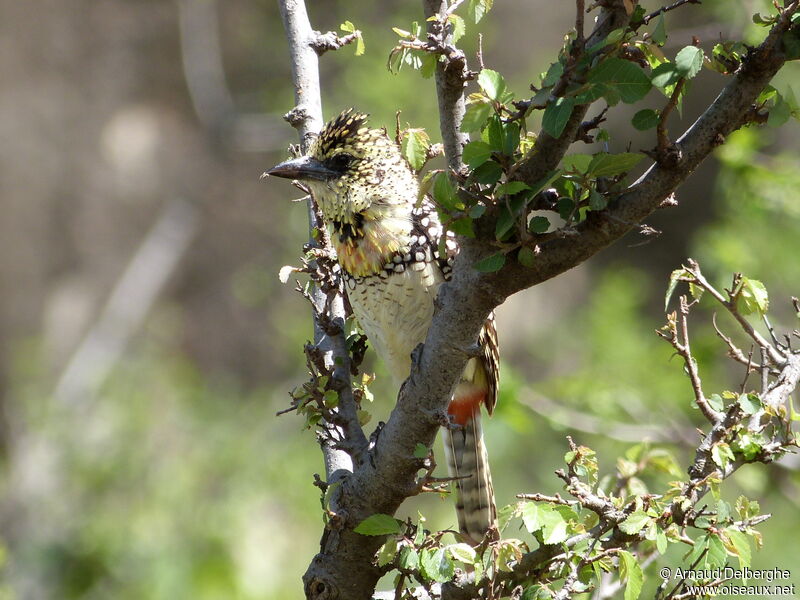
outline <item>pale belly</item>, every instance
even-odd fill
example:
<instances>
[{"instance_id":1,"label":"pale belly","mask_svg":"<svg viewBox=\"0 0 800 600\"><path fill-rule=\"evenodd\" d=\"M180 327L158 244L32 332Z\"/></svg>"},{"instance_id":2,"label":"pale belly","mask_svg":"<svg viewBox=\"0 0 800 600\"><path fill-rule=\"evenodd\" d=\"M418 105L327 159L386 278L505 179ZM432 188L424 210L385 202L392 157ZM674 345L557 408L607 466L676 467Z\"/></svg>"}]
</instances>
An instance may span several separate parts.
<instances>
[{"instance_id":1,"label":"pale belly","mask_svg":"<svg viewBox=\"0 0 800 600\"><path fill-rule=\"evenodd\" d=\"M384 278L376 276L366 278L348 286L348 294L353 311L358 321L378 355L384 361L397 383L406 379L410 371L411 361L410 355L416 346L424 341L434 312L434 301L439 285L445 280L437 265L427 263L423 269L415 270L408 268L402 273L394 273Z\"/></svg>"}]
</instances>

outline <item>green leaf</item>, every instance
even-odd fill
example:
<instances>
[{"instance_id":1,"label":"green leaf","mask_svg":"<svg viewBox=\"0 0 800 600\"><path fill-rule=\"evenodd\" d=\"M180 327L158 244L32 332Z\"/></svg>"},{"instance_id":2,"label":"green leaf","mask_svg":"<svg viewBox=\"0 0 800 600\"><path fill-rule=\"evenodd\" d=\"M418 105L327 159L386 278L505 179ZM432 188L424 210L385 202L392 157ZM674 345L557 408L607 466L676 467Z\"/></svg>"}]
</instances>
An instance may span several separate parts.
<instances>
[{"instance_id":1,"label":"green leaf","mask_svg":"<svg viewBox=\"0 0 800 600\"><path fill-rule=\"evenodd\" d=\"M759 397L755 394L742 394L738 397L737 402L745 414L750 415L756 414L763 406Z\"/></svg>"},{"instance_id":2,"label":"green leaf","mask_svg":"<svg viewBox=\"0 0 800 600\"><path fill-rule=\"evenodd\" d=\"M593 157L587 169L588 173L595 177L610 177L624 173L629 171L645 157L640 153L631 153L609 154L601 152Z\"/></svg>"},{"instance_id":3,"label":"green leaf","mask_svg":"<svg viewBox=\"0 0 800 600\"><path fill-rule=\"evenodd\" d=\"M472 179L479 183L488 185L496 183L500 179L503 174L501 166L497 162L490 160L484 163L474 170L471 175Z\"/></svg>"},{"instance_id":4,"label":"green leaf","mask_svg":"<svg viewBox=\"0 0 800 600\"><path fill-rule=\"evenodd\" d=\"M729 445L724 442L718 442L712 446L711 452L712 458L715 464L724 470L730 462L734 460L734 455Z\"/></svg>"},{"instance_id":5,"label":"green leaf","mask_svg":"<svg viewBox=\"0 0 800 600\"><path fill-rule=\"evenodd\" d=\"M664 13L662 12L652 33L651 38L654 42L660 46L663 46L666 42L667 35L665 26Z\"/></svg>"},{"instance_id":6,"label":"green leaf","mask_svg":"<svg viewBox=\"0 0 800 600\"><path fill-rule=\"evenodd\" d=\"M373 536L400 533L401 529L401 522L393 517L389 515L379 513L366 518L353 529L358 534Z\"/></svg>"},{"instance_id":7,"label":"green leaf","mask_svg":"<svg viewBox=\"0 0 800 600\"><path fill-rule=\"evenodd\" d=\"M474 102L467 106L464 117L460 126L460 131L467 133L477 131L482 129L492 112L492 106L486 102Z\"/></svg>"},{"instance_id":8,"label":"green leaf","mask_svg":"<svg viewBox=\"0 0 800 600\"><path fill-rule=\"evenodd\" d=\"M744 314L751 314L756 312L763 315L767 312L769 305L769 301L767 289L761 281L744 277L742 277L741 286L737 301L737 307L740 312Z\"/></svg>"},{"instance_id":9,"label":"green leaf","mask_svg":"<svg viewBox=\"0 0 800 600\"><path fill-rule=\"evenodd\" d=\"M559 138L563 132L566 125L572 113L575 101L571 98L566 98L560 97L548 103L543 115L542 126L545 132L555 138Z\"/></svg>"},{"instance_id":10,"label":"green leaf","mask_svg":"<svg viewBox=\"0 0 800 600\"><path fill-rule=\"evenodd\" d=\"M503 137L502 150L505 155L509 156L513 156L519 145L520 139L520 123L512 122L503 124Z\"/></svg>"},{"instance_id":11,"label":"green leaf","mask_svg":"<svg viewBox=\"0 0 800 600\"><path fill-rule=\"evenodd\" d=\"M588 154L572 154L564 156L561 163L561 168L565 171L570 173L587 174L591 163L594 157Z\"/></svg>"},{"instance_id":12,"label":"green leaf","mask_svg":"<svg viewBox=\"0 0 800 600\"><path fill-rule=\"evenodd\" d=\"M780 94L775 104L769 111L767 125L771 127L779 127L786 123L792 116L792 111L791 107Z\"/></svg>"},{"instance_id":13,"label":"green leaf","mask_svg":"<svg viewBox=\"0 0 800 600\"><path fill-rule=\"evenodd\" d=\"M640 510L632 513L626 517L626 519L619 524L619 528L624 532L631 535L638 534L652 519L648 514Z\"/></svg>"},{"instance_id":14,"label":"green leaf","mask_svg":"<svg viewBox=\"0 0 800 600\"><path fill-rule=\"evenodd\" d=\"M413 547L405 546L400 549L399 564L400 568L414 571L418 569L419 565L419 555Z\"/></svg>"},{"instance_id":15,"label":"green leaf","mask_svg":"<svg viewBox=\"0 0 800 600\"><path fill-rule=\"evenodd\" d=\"M403 134L401 142L401 151L408 162L415 171L420 171L427 160L427 153L430 146L430 138L424 129L408 129Z\"/></svg>"},{"instance_id":16,"label":"green leaf","mask_svg":"<svg viewBox=\"0 0 800 600\"><path fill-rule=\"evenodd\" d=\"M478 84L489 99L497 101L501 101L503 96L507 89L505 81L503 77L499 72L489 69L483 69L478 76Z\"/></svg>"},{"instance_id":17,"label":"green leaf","mask_svg":"<svg viewBox=\"0 0 800 600\"><path fill-rule=\"evenodd\" d=\"M543 88L552 86L557 82L562 75L564 70L564 67L561 62L556 62L551 64L547 71L542 80L542 86Z\"/></svg>"},{"instance_id":18,"label":"green leaf","mask_svg":"<svg viewBox=\"0 0 800 600\"><path fill-rule=\"evenodd\" d=\"M719 536L715 534L709 535L708 550L705 559L707 565L712 568L721 568L725 566L727 562L727 553L723 543Z\"/></svg>"},{"instance_id":19,"label":"green leaf","mask_svg":"<svg viewBox=\"0 0 800 600\"><path fill-rule=\"evenodd\" d=\"M458 201L456 193L456 189L451 180L449 175L444 172L440 172L435 179L433 187L433 198L437 204L447 210L454 210Z\"/></svg>"},{"instance_id":20,"label":"green leaf","mask_svg":"<svg viewBox=\"0 0 800 600\"><path fill-rule=\"evenodd\" d=\"M428 448L423 444L417 443L413 452L413 455L415 458L424 459L428 457L430 452Z\"/></svg>"},{"instance_id":21,"label":"green leaf","mask_svg":"<svg viewBox=\"0 0 800 600\"><path fill-rule=\"evenodd\" d=\"M349 21L345 21L344 23L340 25L340 29L345 32L350 34L354 33L357 34L355 42L355 56L360 56L364 54L365 50L365 44L362 36L360 31L356 29L353 23Z\"/></svg>"},{"instance_id":22,"label":"green leaf","mask_svg":"<svg viewBox=\"0 0 800 600\"><path fill-rule=\"evenodd\" d=\"M569 507L546 505L541 505L539 517L541 523L541 527L543 543L547 545L558 544L566 540L569 536L567 529L567 520L575 514Z\"/></svg>"},{"instance_id":23,"label":"green leaf","mask_svg":"<svg viewBox=\"0 0 800 600\"><path fill-rule=\"evenodd\" d=\"M482 141L471 141L463 148L462 159L470 168L474 169L487 161L491 156L492 151L488 144Z\"/></svg>"},{"instance_id":24,"label":"green leaf","mask_svg":"<svg viewBox=\"0 0 800 600\"><path fill-rule=\"evenodd\" d=\"M608 202L608 198L604 195L600 193L595 189L591 189L589 197L589 206L590 210L597 211L602 210L607 207Z\"/></svg>"},{"instance_id":25,"label":"green leaf","mask_svg":"<svg viewBox=\"0 0 800 600\"><path fill-rule=\"evenodd\" d=\"M477 557L475 549L467 543L458 543L456 544L447 545L446 550L452 558L468 565L474 564Z\"/></svg>"},{"instance_id":26,"label":"green leaf","mask_svg":"<svg viewBox=\"0 0 800 600\"><path fill-rule=\"evenodd\" d=\"M377 560L378 566L384 566L393 562L397 554L398 548L398 541L396 537L392 537L385 542L378 552Z\"/></svg>"},{"instance_id":27,"label":"green leaf","mask_svg":"<svg viewBox=\"0 0 800 600\"><path fill-rule=\"evenodd\" d=\"M720 412L724 410L724 402L722 398L719 394L713 394L708 398L708 402L712 409L716 411Z\"/></svg>"},{"instance_id":28,"label":"green leaf","mask_svg":"<svg viewBox=\"0 0 800 600\"><path fill-rule=\"evenodd\" d=\"M495 115L489 118L488 124L484 132L488 141L489 146L493 151L502 152L504 145L504 125L499 116Z\"/></svg>"},{"instance_id":29,"label":"green leaf","mask_svg":"<svg viewBox=\"0 0 800 600\"><path fill-rule=\"evenodd\" d=\"M468 217L462 217L449 223L448 228L456 234L474 238L475 236L472 219Z\"/></svg>"},{"instance_id":30,"label":"green leaf","mask_svg":"<svg viewBox=\"0 0 800 600\"><path fill-rule=\"evenodd\" d=\"M421 565L423 574L429 579L438 582L443 583L448 581L453 577L454 571L454 566L451 560L447 557L443 548L427 549L422 551L421 558Z\"/></svg>"},{"instance_id":31,"label":"green leaf","mask_svg":"<svg viewBox=\"0 0 800 600\"><path fill-rule=\"evenodd\" d=\"M535 216L530 219L529 225L529 231L533 233L545 233L549 230L550 226L550 222L546 217L540 216Z\"/></svg>"},{"instance_id":32,"label":"green leaf","mask_svg":"<svg viewBox=\"0 0 800 600\"><path fill-rule=\"evenodd\" d=\"M534 265L536 256L534 251L530 248L526 246L522 246L519 250L517 258L519 263L526 267L531 267Z\"/></svg>"},{"instance_id":33,"label":"green leaf","mask_svg":"<svg viewBox=\"0 0 800 600\"><path fill-rule=\"evenodd\" d=\"M686 46L677 53L675 60L676 69L681 76L690 79L696 76L702 68L704 56L703 49L695 46Z\"/></svg>"},{"instance_id":34,"label":"green leaf","mask_svg":"<svg viewBox=\"0 0 800 600\"><path fill-rule=\"evenodd\" d=\"M637 600L641 592L643 581L643 572L641 567L635 557L629 551L620 550L618 553L619 557L620 571L620 578L626 582L626 586L624 596L624 600Z\"/></svg>"},{"instance_id":35,"label":"green leaf","mask_svg":"<svg viewBox=\"0 0 800 600\"><path fill-rule=\"evenodd\" d=\"M498 198L504 195L508 195L510 196L518 193L524 190L530 190L531 188L525 183L518 181L511 181L499 185L495 190L494 196Z\"/></svg>"},{"instance_id":36,"label":"green leaf","mask_svg":"<svg viewBox=\"0 0 800 600\"><path fill-rule=\"evenodd\" d=\"M477 271L489 273L491 272L495 272L501 269L505 263L505 254L499 252L480 260L475 263L474 267Z\"/></svg>"},{"instance_id":37,"label":"green leaf","mask_svg":"<svg viewBox=\"0 0 800 600\"><path fill-rule=\"evenodd\" d=\"M435 74L436 66L439 60L439 56L431 53L427 53L423 55L419 69L421 76L426 79L430 78Z\"/></svg>"},{"instance_id":38,"label":"green leaf","mask_svg":"<svg viewBox=\"0 0 800 600\"><path fill-rule=\"evenodd\" d=\"M468 7L468 16L472 19L474 23L478 23L491 9L493 5L493 0L470 0Z\"/></svg>"},{"instance_id":39,"label":"green leaf","mask_svg":"<svg viewBox=\"0 0 800 600\"><path fill-rule=\"evenodd\" d=\"M735 553L738 559L740 568L750 567L752 554L750 544L746 535L737 529L731 527L725 530L726 535L730 541L730 545L729 549Z\"/></svg>"},{"instance_id":40,"label":"green leaf","mask_svg":"<svg viewBox=\"0 0 800 600\"><path fill-rule=\"evenodd\" d=\"M654 69L651 73L650 79L653 85L661 89L665 88L676 83L680 79L681 75L674 62L665 62Z\"/></svg>"},{"instance_id":41,"label":"green leaf","mask_svg":"<svg viewBox=\"0 0 800 600\"><path fill-rule=\"evenodd\" d=\"M669 282L665 297L665 303L664 308L665 312L668 310L669 302L678 282L681 281L693 280L693 276L685 269L677 269L671 273Z\"/></svg>"},{"instance_id":42,"label":"green leaf","mask_svg":"<svg viewBox=\"0 0 800 600\"><path fill-rule=\"evenodd\" d=\"M637 112L632 119L632 124L637 130L644 131L657 126L659 121L659 113L652 109L644 109Z\"/></svg>"},{"instance_id":43,"label":"green leaf","mask_svg":"<svg viewBox=\"0 0 800 600\"><path fill-rule=\"evenodd\" d=\"M590 71L587 79L589 83L599 83L611 86L618 92L622 101L626 103L632 103L642 99L648 93L652 86L650 79L637 64L623 59L615 58L608 58Z\"/></svg>"},{"instance_id":44,"label":"green leaf","mask_svg":"<svg viewBox=\"0 0 800 600\"><path fill-rule=\"evenodd\" d=\"M656 541L656 546L659 553L663 555L667 551L668 547L668 540L666 535L663 529L658 528L657 532Z\"/></svg>"},{"instance_id":45,"label":"green leaf","mask_svg":"<svg viewBox=\"0 0 800 600\"><path fill-rule=\"evenodd\" d=\"M448 17L448 22L453 26L452 33L452 42L455 44L462 38L466 31L466 25L464 19L460 16L452 12Z\"/></svg>"}]
</instances>

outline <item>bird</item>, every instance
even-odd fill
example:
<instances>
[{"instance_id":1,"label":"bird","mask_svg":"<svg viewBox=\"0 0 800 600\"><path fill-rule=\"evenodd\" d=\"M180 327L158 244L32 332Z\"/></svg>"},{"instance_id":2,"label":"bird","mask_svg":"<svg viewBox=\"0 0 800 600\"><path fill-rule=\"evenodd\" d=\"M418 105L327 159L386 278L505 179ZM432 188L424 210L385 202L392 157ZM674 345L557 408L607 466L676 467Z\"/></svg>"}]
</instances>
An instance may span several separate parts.
<instances>
[{"instance_id":1,"label":"bird","mask_svg":"<svg viewBox=\"0 0 800 600\"><path fill-rule=\"evenodd\" d=\"M410 374L412 351L424 341L433 316L436 295L441 284L450 279L458 246L454 235L443 228L434 205L428 197L419 198L419 181L395 140L382 128L369 128L368 115L349 108L327 123L303 156L284 161L266 171L266 175L297 180L307 187L323 215L343 276L346 293L357 322L399 386ZM448 405L448 425L443 428L448 470L456 485L456 511L461 537L473 546L496 534L496 507L489 464L481 423L481 406L491 415L497 401L499 378L499 348L493 313L486 321L478 337L479 352L468 361Z\"/></svg>"}]
</instances>

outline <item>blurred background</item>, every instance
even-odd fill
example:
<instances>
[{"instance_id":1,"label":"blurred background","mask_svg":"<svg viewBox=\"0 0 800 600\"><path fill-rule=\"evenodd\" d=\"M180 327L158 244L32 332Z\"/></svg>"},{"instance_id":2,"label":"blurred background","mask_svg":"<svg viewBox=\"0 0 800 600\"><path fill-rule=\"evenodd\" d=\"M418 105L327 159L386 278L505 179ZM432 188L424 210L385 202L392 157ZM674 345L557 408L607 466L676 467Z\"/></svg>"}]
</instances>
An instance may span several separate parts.
<instances>
[{"instance_id":1,"label":"blurred background","mask_svg":"<svg viewBox=\"0 0 800 600\"><path fill-rule=\"evenodd\" d=\"M0 383L0 599L269 599L301 597L300 576L317 547L322 521L312 474L323 470L315 440L295 415L274 416L288 404L288 390L305 380L301 345L311 334L307 304L276 276L281 264L296 264L307 232L305 208L289 202L300 194L284 182L258 181L262 170L284 158L296 134L280 117L294 104L288 56L276 2L262 0L0 0ZM599 451L601 474L613 473L618 455L645 438L670 450L686 465L700 424L681 365L652 331L663 324L663 300L668 274L688 256L698 258L711 279L725 284L735 269L764 282L771 292L775 326L797 326L787 298L800 294L798 124L746 130L735 135L679 191L680 204L647 221L664 235L645 238L635 234L571 272L509 300L498 312L503 353L501 402L487 432L499 505L511 503L516 492L556 492L566 433ZM393 127L395 113L439 139L433 83L406 69L393 76L384 67L395 37L390 28L421 19L419 2L352 3L332 0L308 3L313 26L325 32L350 19L365 34L366 55L354 58L351 46L321 60L326 118L351 105L372 114L372 124ZM504 73L519 98L553 59L574 19L570 2L500 1L481 25L485 64ZM782 465L743 468L726 487L728 501L746 493L774 517L763 525L765 548L754 554L753 567L795 568L800 496L795 461ZM670 14L668 57L698 35L707 51L722 36L757 41L764 32L749 17L769 2L711 1ZM710 326L710 303L694 321L694 346L708 390L738 389L744 374L727 362ZM671 128L675 134L691 123L724 83L723 76L704 71ZM654 140L630 128L628 106L609 115L610 151L651 148ZM454 526L452 503L431 495L408 503L402 514L425 513L432 528ZM386 418L394 395L380 364L366 365L377 372L375 419ZM793 64L773 84L784 92L799 70ZM466 48L474 50L475 26L468 26ZM663 490L668 477L642 483ZM655 90L648 99L653 107L664 103ZM733 323L720 316L720 325L734 333ZM680 565L677 551L663 562Z\"/></svg>"}]
</instances>

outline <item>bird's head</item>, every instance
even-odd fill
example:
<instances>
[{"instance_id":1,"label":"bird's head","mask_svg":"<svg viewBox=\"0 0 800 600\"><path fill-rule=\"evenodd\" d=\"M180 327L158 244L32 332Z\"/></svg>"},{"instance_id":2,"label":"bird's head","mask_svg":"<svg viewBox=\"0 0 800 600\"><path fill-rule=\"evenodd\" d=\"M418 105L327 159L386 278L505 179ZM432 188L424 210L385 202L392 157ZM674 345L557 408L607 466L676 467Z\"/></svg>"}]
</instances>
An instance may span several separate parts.
<instances>
[{"instance_id":1,"label":"bird's head","mask_svg":"<svg viewBox=\"0 0 800 600\"><path fill-rule=\"evenodd\" d=\"M305 155L279 164L267 171L267 175L299 180L309 188L329 223L359 226L362 220L397 204L414 203L418 190L416 176L403 157L397 144L387 136L385 129L371 129L366 125L367 115L348 109L326 124Z\"/></svg>"}]
</instances>

